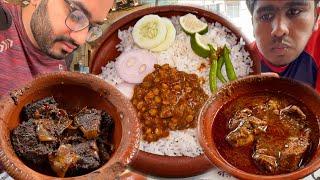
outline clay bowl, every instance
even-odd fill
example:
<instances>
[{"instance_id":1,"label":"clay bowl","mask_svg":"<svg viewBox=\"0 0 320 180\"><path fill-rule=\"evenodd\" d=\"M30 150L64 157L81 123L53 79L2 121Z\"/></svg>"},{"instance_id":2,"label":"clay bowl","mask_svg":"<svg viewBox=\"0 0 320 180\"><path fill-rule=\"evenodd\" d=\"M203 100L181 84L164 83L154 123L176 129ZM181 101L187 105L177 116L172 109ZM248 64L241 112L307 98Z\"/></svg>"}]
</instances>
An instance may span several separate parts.
<instances>
[{"instance_id":1,"label":"clay bowl","mask_svg":"<svg viewBox=\"0 0 320 180\"><path fill-rule=\"evenodd\" d=\"M140 127L138 118L132 105L118 90L93 75L86 75L78 73L64 72L59 72L40 76L34 80L22 89L11 92L9 96L2 98L0 102L0 159L5 169L10 175L16 179L58 179L52 174L42 174L30 168L20 160L14 151L10 139L10 131L19 125L20 119L20 112L25 105L37 100L47 97L53 96L59 104L68 112L77 111L85 106L106 111L113 117L115 125L113 140L115 147L115 151L109 161L97 170L81 176L66 178L62 179L114 179L122 173L135 155L139 146L140 134Z\"/></svg>"},{"instance_id":2,"label":"clay bowl","mask_svg":"<svg viewBox=\"0 0 320 180\"><path fill-rule=\"evenodd\" d=\"M260 64L257 60L257 55L250 51L248 44L249 44L248 39L233 25L225 19L211 12L198 8L186 6L162 6L158 7L154 7L136 11L112 24L100 40L98 44L102 44L97 49L92 57L90 65L91 74L101 74L101 67L105 66L109 61L113 60L120 55L115 46L120 43L120 39L118 37L118 30L124 30L135 24L142 16L149 14L156 14L162 17L182 16L189 13L192 13L200 17L204 17L209 23L218 22L227 27L238 37L243 37L243 38L247 45L245 47L250 54L254 64L253 69L255 74L260 72ZM137 156L132 165L134 169L144 173L156 176L169 177L186 177L200 174L213 167L203 154L195 158L187 157L177 157L161 156L141 151L139 151Z\"/></svg>"},{"instance_id":3,"label":"clay bowl","mask_svg":"<svg viewBox=\"0 0 320 180\"><path fill-rule=\"evenodd\" d=\"M320 168L320 158L319 137L320 111L319 107L320 101L320 97L315 90L308 86L296 81L287 79L267 76L251 76L235 81L227 85L218 91L216 95L212 96L205 104L199 114L198 121L198 137L205 154L210 160L214 164L223 170L240 179L270 179L274 180L293 179L298 179L304 177ZM261 94L269 93L267 92L279 93L283 95L288 96L302 103L302 108L308 109L311 113L315 115L315 119L309 119L312 131L319 135L312 136L315 146L312 147L313 151L309 157L308 155L309 161L306 165L295 171L290 173L277 175L272 175L268 176L264 175L258 175L246 172L237 168L227 161L220 153L214 140L218 135L214 135L217 131L221 132L221 128L215 130L217 124L225 124L226 122L221 118L219 116L224 108L230 109L234 108L232 105L228 106L229 102L244 95ZM226 126L222 125L222 129Z\"/></svg>"},{"instance_id":4,"label":"clay bowl","mask_svg":"<svg viewBox=\"0 0 320 180\"><path fill-rule=\"evenodd\" d=\"M247 45L245 47L250 54L254 64L254 73L260 73L260 64L256 57L256 54L250 51L248 44L248 40L238 29L225 19L211 12L194 7L184 6L162 6L160 7L154 7L141 10L130 14L130 15L123 18L111 25L111 26L100 40L99 44L101 44L94 54L90 64L91 73L96 74L101 73L101 67L105 66L109 61L114 59L121 54L116 49L116 45L120 43L120 39L118 37L118 30L124 30L135 24L137 20L138 20L145 15L150 14L157 14L163 17L168 17L184 15L188 13L192 13L200 17L204 17L209 23L218 22L227 27L238 37L243 37L243 38ZM139 151L137 156L132 165L136 169L142 172L156 176L171 177L184 177L193 176L205 172L212 166L205 157L204 155L193 158L187 157L177 157L161 156Z\"/></svg>"}]
</instances>

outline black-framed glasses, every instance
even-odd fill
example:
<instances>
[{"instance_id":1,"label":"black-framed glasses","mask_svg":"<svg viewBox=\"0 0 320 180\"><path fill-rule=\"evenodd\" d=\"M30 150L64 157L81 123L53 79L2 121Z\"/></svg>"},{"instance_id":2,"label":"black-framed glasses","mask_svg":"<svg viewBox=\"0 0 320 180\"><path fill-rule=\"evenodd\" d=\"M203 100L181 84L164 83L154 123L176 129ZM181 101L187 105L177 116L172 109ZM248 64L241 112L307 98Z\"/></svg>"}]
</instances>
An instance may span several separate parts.
<instances>
[{"instance_id":1,"label":"black-framed glasses","mask_svg":"<svg viewBox=\"0 0 320 180\"><path fill-rule=\"evenodd\" d=\"M89 27L88 35L87 36L86 41L89 42L95 41L97 39L102 35L102 30L100 26L96 25L92 25L89 20L85 13L76 5L69 0L63 0L69 5L70 9L70 12L65 21L66 26L72 31L76 31L74 32L80 31L88 27Z\"/></svg>"}]
</instances>

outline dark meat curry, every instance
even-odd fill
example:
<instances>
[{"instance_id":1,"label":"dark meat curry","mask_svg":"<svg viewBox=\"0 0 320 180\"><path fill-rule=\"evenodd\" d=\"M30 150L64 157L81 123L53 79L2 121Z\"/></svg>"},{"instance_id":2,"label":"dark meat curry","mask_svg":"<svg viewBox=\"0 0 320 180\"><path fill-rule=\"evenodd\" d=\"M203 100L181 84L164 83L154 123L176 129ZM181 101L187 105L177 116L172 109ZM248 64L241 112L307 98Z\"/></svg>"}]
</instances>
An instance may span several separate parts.
<instances>
[{"instance_id":1,"label":"dark meat curry","mask_svg":"<svg viewBox=\"0 0 320 180\"><path fill-rule=\"evenodd\" d=\"M194 128L196 124L195 120L198 112L208 97L201 87L198 77L194 74L188 74L184 72L178 71L174 68L170 68L168 64L162 65L164 66L155 65L155 71L144 78L143 82L135 87L133 98L132 97L132 102L138 113L138 117L142 123L143 139L149 142L156 141L161 138L169 135L169 130L180 130L190 128Z\"/></svg>"},{"instance_id":2,"label":"dark meat curry","mask_svg":"<svg viewBox=\"0 0 320 180\"><path fill-rule=\"evenodd\" d=\"M39 172L50 175L56 174L58 177L83 175L100 167L109 160L114 150L112 142L112 137L114 126L113 118L105 112L94 109L84 108L79 112L69 116L66 111L58 108L58 104L53 97L48 97L25 106L22 113L22 123L12 131L11 138L13 147L18 156L27 164L32 168Z\"/></svg>"},{"instance_id":3,"label":"dark meat curry","mask_svg":"<svg viewBox=\"0 0 320 180\"><path fill-rule=\"evenodd\" d=\"M309 123L317 119L302 103L295 100L291 97L283 94L269 93L270 94L250 95L241 97L225 105L214 124L215 133L213 132L215 142L221 155L231 164L240 169L249 173L271 175L292 172L305 165L308 161L309 154L313 153L318 143L317 139L319 132L318 127L314 127L316 123Z\"/></svg>"}]
</instances>

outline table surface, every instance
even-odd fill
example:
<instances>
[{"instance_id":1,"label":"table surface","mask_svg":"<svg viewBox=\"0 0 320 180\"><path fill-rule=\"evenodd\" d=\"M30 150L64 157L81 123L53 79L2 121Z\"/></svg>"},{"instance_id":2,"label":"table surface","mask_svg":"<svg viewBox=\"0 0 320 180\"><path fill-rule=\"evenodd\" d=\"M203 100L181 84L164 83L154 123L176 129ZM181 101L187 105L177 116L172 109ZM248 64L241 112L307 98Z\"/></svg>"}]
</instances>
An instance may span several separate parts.
<instances>
[{"instance_id":1,"label":"table surface","mask_svg":"<svg viewBox=\"0 0 320 180\"><path fill-rule=\"evenodd\" d=\"M211 170L201 175L185 178L179 178L179 180L227 180L235 180L236 178L221 170L217 168L212 168ZM168 179L169 178L152 177L145 175L139 174L138 172L134 172L129 170L127 170L120 179L123 180L164 180ZM305 180L320 180L320 169L305 178L302 179ZM3 172L0 176L0 180L13 180L13 178L9 176L6 172ZM175 178L171 178L170 180L174 179Z\"/></svg>"}]
</instances>

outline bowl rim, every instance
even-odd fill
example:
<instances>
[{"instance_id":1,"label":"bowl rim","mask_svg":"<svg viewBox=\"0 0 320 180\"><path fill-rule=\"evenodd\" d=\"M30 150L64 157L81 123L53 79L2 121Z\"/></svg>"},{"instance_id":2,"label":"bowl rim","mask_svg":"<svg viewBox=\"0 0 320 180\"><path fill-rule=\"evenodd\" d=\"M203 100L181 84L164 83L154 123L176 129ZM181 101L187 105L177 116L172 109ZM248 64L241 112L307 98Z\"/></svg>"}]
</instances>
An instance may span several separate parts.
<instances>
[{"instance_id":1,"label":"bowl rim","mask_svg":"<svg viewBox=\"0 0 320 180\"><path fill-rule=\"evenodd\" d=\"M254 64L254 70L257 74L261 72L260 66L260 62L258 59L258 55L253 52L250 47L250 43L246 35L242 32L225 17L220 14L210 11L204 9L200 7L187 6L183 5L169 5L165 6L148 7L144 9L138 10L123 17L116 21L112 24L110 26L103 36L99 39L97 43L99 47L93 52L93 55L90 61L90 72L97 75L101 68L97 62L96 62L98 58L103 59L103 53L98 53L104 50L104 45L109 42L106 41L121 29L130 23L130 22L135 21L145 15L150 14L158 14L171 12L174 13L191 13L206 19L212 19L212 21L221 23L224 26L229 28L236 37L241 37L245 43L245 48L250 54L250 56ZM150 153L139 150L137 157L133 161L131 165L134 169L139 171L153 175L164 177L188 177L201 174L209 170L213 166L208 160L204 154L197 156L197 158L182 156L175 157L169 156L164 156ZM185 161L185 165L190 165L191 160L196 160L199 166L194 166L193 168L183 169L178 165L174 167L178 170L173 173L169 173L163 172L161 173L153 171L151 167L162 169L157 163L154 159L158 159L160 161L168 161L168 159L172 159L178 162ZM144 161L148 161L150 163L148 168L142 168L140 163L138 162L142 157ZM196 169L195 172L190 169Z\"/></svg>"},{"instance_id":2,"label":"bowl rim","mask_svg":"<svg viewBox=\"0 0 320 180\"><path fill-rule=\"evenodd\" d=\"M220 23L223 22L222 26L228 27L229 30L238 37L240 36L243 40L245 42L245 46L246 50L250 53L251 58L254 64L254 70L257 74L261 72L260 62L259 60L259 56L256 52L252 51L252 47L250 47L250 42L247 36L238 28L226 17L221 14L215 13L216 12L206 10L205 8L192 6L182 5L166 5L164 6L158 6L150 7L138 10L127 15L123 17L112 23L103 35L103 36L98 39L96 44L99 47L94 50L90 59L90 63L89 65L90 69L90 73L97 74L101 68L96 62L96 59L103 58L103 55L100 55L99 51L103 51L106 40L110 38L114 33L118 32L121 28L129 23L134 20L148 14L156 14L168 12L170 11L173 12L191 13L197 16L200 16L206 19L211 19Z\"/></svg>"},{"instance_id":3,"label":"bowl rim","mask_svg":"<svg viewBox=\"0 0 320 180\"><path fill-rule=\"evenodd\" d=\"M264 179L271 180L294 179L298 179L306 176L312 173L320 168L320 158L314 161L311 165L309 164L297 170L290 173L275 175L260 175L249 173L239 169L231 164L221 156L218 150L211 144L215 144L207 142L214 142L212 135L207 135L204 131L204 129L209 129L212 133L214 120L207 122L203 120L207 110L214 101L218 99L221 94L230 93L229 89L236 84L246 83L251 80L255 80L261 82L267 80L284 81L288 82L293 85L298 86L306 91L310 91L312 95L316 97L320 103L320 95L311 87L305 84L295 80L286 78L266 75L267 76L259 75L251 75L246 77L236 80L223 86L223 88L219 89L215 95L211 96L202 108L199 114L198 119L198 125L197 132L199 141L208 159L214 164L218 167L236 177L243 179ZM222 107L225 106L226 101L224 104L220 106L217 110L213 112L213 117L216 117ZM320 129L320 123L318 118L319 131ZM320 148L320 144L319 142L317 150ZM227 95L232 96L232 93ZM320 137L318 137L319 141L320 143Z\"/></svg>"},{"instance_id":4,"label":"bowl rim","mask_svg":"<svg viewBox=\"0 0 320 180\"><path fill-rule=\"evenodd\" d=\"M135 156L137 153L140 141L141 134L139 121L137 116L131 103L126 103L128 100L123 94L111 85L94 75L75 72L61 71L63 72L58 72L43 74L38 76L22 88L14 90L0 99L0 130L6 129L10 132L6 125L3 116L16 107L15 102L11 96L13 93L17 93L19 102L19 97L33 93L39 90L47 88L53 85L62 84L85 86L86 87L93 91L101 93L101 97L106 99L114 105L117 111L119 110L122 129L120 142L118 148L114 153L109 161L99 168L84 175L62 178L47 175L37 172L26 165L16 154L13 149L10 139L10 133L9 136L9 142L7 142L5 138L0 138L0 160L8 174L17 179L84 179L93 178L102 179L105 177L111 177L105 172L108 172L112 177L116 177L120 175ZM52 83L48 86L46 86L29 90L39 83L44 82L51 79L56 79L56 82ZM128 126L132 127L129 131L123 128ZM132 117L125 116L125 114L132 115ZM120 104L124 106L118 109ZM115 102L116 98L119 102ZM9 148L5 148L9 145Z\"/></svg>"}]
</instances>

